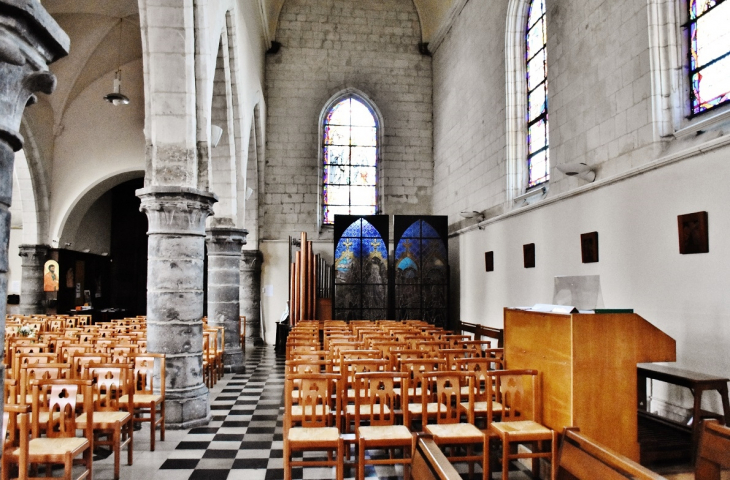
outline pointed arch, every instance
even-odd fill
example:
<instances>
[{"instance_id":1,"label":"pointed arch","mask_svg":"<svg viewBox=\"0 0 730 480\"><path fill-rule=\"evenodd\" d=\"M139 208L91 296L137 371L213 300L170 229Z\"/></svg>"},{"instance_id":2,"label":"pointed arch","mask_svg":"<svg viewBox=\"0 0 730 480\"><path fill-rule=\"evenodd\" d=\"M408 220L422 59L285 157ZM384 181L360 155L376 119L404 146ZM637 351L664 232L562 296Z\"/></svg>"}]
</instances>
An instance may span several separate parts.
<instances>
[{"instance_id":1,"label":"pointed arch","mask_svg":"<svg viewBox=\"0 0 730 480\"><path fill-rule=\"evenodd\" d=\"M334 214L375 215L381 210L383 190L382 185L382 153L383 122L381 113L375 104L365 93L353 88L347 88L332 96L325 104L320 114L319 123L320 140L319 157L319 170L320 188L318 216L320 226L334 224ZM363 125L354 125L349 110L362 112ZM347 110L346 118L338 121L337 109Z\"/></svg>"}]
</instances>

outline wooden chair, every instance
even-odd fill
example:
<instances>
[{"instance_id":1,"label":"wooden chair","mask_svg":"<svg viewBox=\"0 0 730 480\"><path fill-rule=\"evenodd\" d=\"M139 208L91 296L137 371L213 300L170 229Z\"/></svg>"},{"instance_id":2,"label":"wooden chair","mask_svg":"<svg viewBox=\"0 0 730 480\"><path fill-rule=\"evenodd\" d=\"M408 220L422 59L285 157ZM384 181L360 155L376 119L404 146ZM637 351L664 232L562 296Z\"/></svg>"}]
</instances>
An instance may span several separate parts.
<instances>
[{"instance_id":1,"label":"wooden chair","mask_svg":"<svg viewBox=\"0 0 730 480\"><path fill-rule=\"evenodd\" d=\"M592 480L598 478L608 480L624 480L628 478L638 480L660 480L664 478L631 460L581 435L577 427L566 427L563 432L560 448L556 461L558 465L557 476L558 480ZM702 477L695 477L699 480Z\"/></svg>"},{"instance_id":2,"label":"wooden chair","mask_svg":"<svg viewBox=\"0 0 730 480\"><path fill-rule=\"evenodd\" d=\"M13 359L13 363L11 372L11 378L18 379L20 378L20 366L26 364L56 363L57 356L53 353L19 353Z\"/></svg>"},{"instance_id":3,"label":"wooden chair","mask_svg":"<svg viewBox=\"0 0 730 480\"><path fill-rule=\"evenodd\" d=\"M421 431L426 424L429 418L434 418L438 410L436 404L430 400L434 392L428 376L445 368L446 360L433 358L425 359L410 359L401 361L402 372L405 373L402 391L400 391L400 404L403 411L403 423L413 432L413 420L418 418L421 422Z\"/></svg>"},{"instance_id":4,"label":"wooden chair","mask_svg":"<svg viewBox=\"0 0 730 480\"><path fill-rule=\"evenodd\" d=\"M469 462L469 477L473 478L474 462L481 462L483 469L483 479L487 480L489 476L489 443L488 436L474 425L474 415L473 411L475 374L471 372L444 371L435 373L429 373L428 378L435 380L435 394L436 418L437 424L424 424L424 431L432 435L437 445L454 447L454 451L459 447L466 446L466 453L462 455L454 455L453 450L448 459L452 462ZM473 453L474 445L480 446L482 451L479 455ZM467 387L468 395L464 398L462 391L463 386ZM463 413L466 418L466 423L461 422Z\"/></svg>"},{"instance_id":5,"label":"wooden chair","mask_svg":"<svg viewBox=\"0 0 730 480\"><path fill-rule=\"evenodd\" d=\"M137 353L128 355L129 362L133 362L133 384L135 388L133 402L135 423L150 422L150 450L155 451L156 428L160 427L160 441L165 441L165 355L158 353ZM121 397L120 402L126 402L127 398Z\"/></svg>"},{"instance_id":6,"label":"wooden chair","mask_svg":"<svg viewBox=\"0 0 730 480\"><path fill-rule=\"evenodd\" d=\"M396 395L394 389L395 381L404 375L399 372L374 372L355 374L358 394L355 398L354 412L356 429L356 439L358 447L358 473L357 478L361 480L365 478L365 465L404 464L404 478L409 478L409 469L412 459L412 450L413 436L409 429L402 425L396 425ZM390 458L366 458L365 451L376 448L391 450ZM403 456L395 459L392 450L399 448L403 450Z\"/></svg>"},{"instance_id":7,"label":"wooden chair","mask_svg":"<svg viewBox=\"0 0 730 480\"><path fill-rule=\"evenodd\" d=\"M714 419L708 419L703 422L695 467L695 480L720 480L721 476L721 469L730 469L730 427L722 426Z\"/></svg>"},{"instance_id":8,"label":"wooden chair","mask_svg":"<svg viewBox=\"0 0 730 480\"><path fill-rule=\"evenodd\" d=\"M443 454L433 440L433 436L423 433L417 433L412 463L410 480L461 480L461 476Z\"/></svg>"},{"instance_id":9,"label":"wooden chair","mask_svg":"<svg viewBox=\"0 0 730 480\"><path fill-rule=\"evenodd\" d=\"M79 429L85 429L88 421L93 427L95 445L108 445L112 449L114 456L114 479L118 480L120 476L120 464L121 448L127 446L127 465L133 465L133 398L134 388L132 384L132 364L108 363L90 363L87 367L85 380L92 380L94 388L93 409L93 419L89 419L89 412L85 411L76 420ZM99 440L100 435L108 438L103 441Z\"/></svg>"},{"instance_id":10,"label":"wooden chair","mask_svg":"<svg viewBox=\"0 0 730 480\"><path fill-rule=\"evenodd\" d=\"M540 397L537 380L538 372L534 370L503 370L489 372L498 396L497 401L503 406L502 410L501 421L489 423L489 432L501 440L503 448L502 468L503 472L503 478L508 478L509 462L514 459L525 458L531 458L533 462L533 475L537 474L537 458L548 458L551 463L551 480L555 480L557 471L557 450L558 446L557 433L539 423L541 410ZM532 444L532 452L522 454L516 444ZM545 441L550 441L550 450L543 450L542 446ZM492 418L493 412L489 402L488 418ZM513 446L517 453L512 453Z\"/></svg>"},{"instance_id":11,"label":"wooden chair","mask_svg":"<svg viewBox=\"0 0 730 480\"><path fill-rule=\"evenodd\" d=\"M475 378L474 389L474 400L473 409L475 426L480 420L484 420L484 428L488 430L490 422L502 416L502 405L496 401L496 395L489 372L495 370L491 367L496 363L484 358L467 358L457 360L457 370L472 372ZM463 412L466 412L467 405L462 405ZM468 389L464 389L461 394L468 393ZM487 404L491 402L491 407Z\"/></svg>"},{"instance_id":12,"label":"wooden chair","mask_svg":"<svg viewBox=\"0 0 730 480\"><path fill-rule=\"evenodd\" d=\"M341 378L336 374L305 374L301 375L287 375L285 382L285 405L283 438L284 442L284 480L292 480L292 466L336 466L336 479L342 480L344 475L344 444L339 432L340 408L339 396L335 395L335 406L331 405L333 394L336 390L336 383ZM306 458L300 461L294 461L291 457L293 451L327 451L327 460L317 459L311 460ZM299 395L296 401L301 410L293 412L293 393L295 379L300 383ZM336 459L331 458L334 452Z\"/></svg>"},{"instance_id":13,"label":"wooden chair","mask_svg":"<svg viewBox=\"0 0 730 480\"><path fill-rule=\"evenodd\" d=\"M387 360L367 358L365 359L343 359L340 366L342 379L340 384L340 389L341 403L345 412L345 426L344 431L349 433L352 420L354 419L355 409L354 403L357 395L355 374L360 373L369 372L386 371L388 364Z\"/></svg>"},{"instance_id":14,"label":"wooden chair","mask_svg":"<svg viewBox=\"0 0 730 480\"><path fill-rule=\"evenodd\" d=\"M2 472L2 480L10 480L11 459L17 458L16 462L18 466L18 479L28 479L28 456L29 450L28 446L29 434L29 413L32 405L25 405L5 404L0 435L0 439L2 446L2 465L0 469ZM6 437L9 432L9 438Z\"/></svg>"},{"instance_id":15,"label":"wooden chair","mask_svg":"<svg viewBox=\"0 0 730 480\"><path fill-rule=\"evenodd\" d=\"M60 380L46 380L34 381L32 385L33 398L32 409L34 413L32 420L32 437L28 445L28 461L30 465L39 464L45 465L47 477L51 474L51 464L64 464L64 480L72 480L74 459L83 454L84 471L78 476L77 480L92 478L93 434L92 424L94 415L91 380L62 379ZM83 413L87 414L87 423L82 437L77 437L76 432L79 428L76 419L76 411L79 405L77 400L79 393L83 399ZM9 461L16 464L20 457L11 454ZM39 420L46 417L46 424L41 426ZM47 436L41 437L41 429ZM39 414L45 412L44 416Z\"/></svg>"},{"instance_id":16,"label":"wooden chair","mask_svg":"<svg viewBox=\"0 0 730 480\"><path fill-rule=\"evenodd\" d=\"M215 347L211 347L211 345L216 343L215 332L207 330L203 330L203 373L205 385L209 388L213 388L217 378L216 370Z\"/></svg>"},{"instance_id":17,"label":"wooden chair","mask_svg":"<svg viewBox=\"0 0 730 480\"><path fill-rule=\"evenodd\" d=\"M69 364L55 363L41 363L37 364L25 364L20 366L20 378L17 390L18 396L18 403L23 404L29 404L33 402L32 393L32 382L40 380L61 379L70 377L71 367ZM34 416L35 409L32 413Z\"/></svg>"}]
</instances>

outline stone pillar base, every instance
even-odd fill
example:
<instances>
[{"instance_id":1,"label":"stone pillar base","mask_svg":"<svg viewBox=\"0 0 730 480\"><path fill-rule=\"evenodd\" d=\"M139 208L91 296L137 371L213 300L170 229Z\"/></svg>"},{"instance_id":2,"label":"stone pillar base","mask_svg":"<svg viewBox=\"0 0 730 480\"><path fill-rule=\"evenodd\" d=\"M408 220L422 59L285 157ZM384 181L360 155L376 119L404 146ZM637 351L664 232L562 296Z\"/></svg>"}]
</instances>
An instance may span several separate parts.
<instances>
[{"instance_id":1,"label":"stone pillar base","mask_svg":"<svg viewBox=\"0 0 730 480\"><path fill-rule=\"evenodd\" d=\"M230 349L227 345L224 354L224 372L229 373L245 373L244 356L244 351L239 344L239 347Z\"/></svg>"},{"instance_id":2,"label":"stone pillar base","mask_svg":"<svg viewBox=\"0 0 730 480\"><path fill-rule=\"evenodd\" d=\"M180 391L178 392L166 390L165 413L165 428L170 429L186 429L206 425L210 422L211 416L209 405L209 393L207 388L203 386L202 388Z\"/></svg>"}]
</instances>

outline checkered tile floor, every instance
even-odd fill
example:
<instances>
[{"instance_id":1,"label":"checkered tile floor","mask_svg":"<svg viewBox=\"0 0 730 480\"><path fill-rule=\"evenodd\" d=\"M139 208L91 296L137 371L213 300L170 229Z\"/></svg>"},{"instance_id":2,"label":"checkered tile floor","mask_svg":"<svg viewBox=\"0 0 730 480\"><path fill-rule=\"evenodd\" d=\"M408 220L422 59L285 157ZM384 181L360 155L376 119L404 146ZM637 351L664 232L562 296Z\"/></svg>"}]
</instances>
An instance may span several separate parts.
<instances>
[{"instance_id":1,"label":"checkered tile floor","mask_svg":"<svg viewBox=\"0 0 730 480\"><path fill-rule=\"evenodd\" d=\"M212 420L206 427L166 431L166 441L156 443L156 452L149 452L149 431L147 425L135 433L134 464L126 466L126 454L122 453L121 478L138 480L157 478L167 480L266 480L283 479L283 452L282 429L284 377L284 357L276 355L272 347L248 347L246 359L246 374L226 374L210 392ZM365 478L386 480L402 478L402 466L367 466ZM293 468L292 479L335 479L335 472L333 468ZM113 479L113 458L109 458L94 462L94 478L98 480ZM530 477L516 470L509 479L525 479ZM345 478L353 479L356 471L350 468Z\"/></svg>"}]
</instances>

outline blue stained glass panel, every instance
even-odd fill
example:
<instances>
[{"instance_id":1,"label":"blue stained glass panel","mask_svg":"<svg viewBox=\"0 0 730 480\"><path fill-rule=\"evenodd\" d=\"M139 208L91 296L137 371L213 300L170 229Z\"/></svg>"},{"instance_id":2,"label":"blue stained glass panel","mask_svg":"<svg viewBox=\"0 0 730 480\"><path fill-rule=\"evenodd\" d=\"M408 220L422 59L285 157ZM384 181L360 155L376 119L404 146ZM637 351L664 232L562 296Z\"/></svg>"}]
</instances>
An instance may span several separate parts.
<instances>
[{"instance_id":1,"label":"blue stained glass panel","mask_svg":"<svg viewBox=\"0 0 730 480\"><path fill-rule=\"evenodd\" d=\"M349 237L362 237L362 219L358 219L349 226L342 234L342 238Z\"/></svg>"},{"instance_id":2,"label":"blue stained glass panel","mask_svg":"<svg viewBox=\"0 0 730 480\"><path fill-rule=\"evenodd\" d=\"M416 238L421 236L421 222L419 221L414 223L406 229L402 236L404 238Z\"/></svg>"},{"instance_id":3,"label":"blue stained glass panel","mask_svg":"<svg viewBox=\"0 0 730 480\"><path fill-rule=\"evenodd\" d=\"M375 256L379 257L384 262L388 257L388 256L383 240L379 238L363 238L362 252L364 257L371 257Z\"/></svg>"},{"instance_id":4,"label":"blue stained glass panel","mask_svg":"<svg viewBox=\"0 0 730 480\"><path fill-rule=\"evenodd\" d=\"M362 219L362 223L361 236L368 238L381 238L381 236L375 227L371 223L364 219Z\"/></svg>"},{"instance_id":5,"label":"blue stained glass panel","mask_svg":"<svg viewBox=\"0 0 730 480\"><path fill-rule=\"evenodd\" d=\"M428 222L422 220L421 223L421 232L422 230L421 236L424 238L440 238L439 234L436 231Z\"/></svg>"},{"instance_id":6,"label":"blue stained glass panel","mask_svg":"<svg viewBox=\"0 0 730 480\"><path fill-rule=\"evenodd\" d=\"M529 7L525 38L526 48L527 113L526 111L528 154L527 162L528 178L528 188L549 180L549 168L547 152L539 154L537 159L534 153L549 147L548 134L548 97L547 74L547 31L544 0L532 0Z\"/></svg>"}]
</instances>

